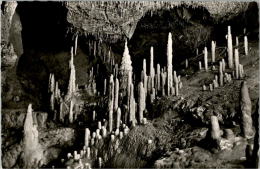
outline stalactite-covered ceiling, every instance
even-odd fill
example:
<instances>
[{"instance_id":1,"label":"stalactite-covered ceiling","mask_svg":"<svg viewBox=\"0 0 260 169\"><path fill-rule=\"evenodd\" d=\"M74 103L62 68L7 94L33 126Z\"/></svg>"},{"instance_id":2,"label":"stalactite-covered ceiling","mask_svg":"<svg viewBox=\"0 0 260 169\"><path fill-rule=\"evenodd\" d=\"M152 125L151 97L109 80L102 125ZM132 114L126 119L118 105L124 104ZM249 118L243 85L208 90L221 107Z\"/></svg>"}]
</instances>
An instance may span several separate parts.
<instances>
[{"instance_id":1,"label":"stalactite-covered ceiling","mask_svg":"<svg viewBox=\"0 0 260 169\"><path fill-rule=\"evenodd\" d=\"M221 22L232 18L236 16L247 9L249 2L182 2L180 1L176 2L172 2L156 1L152 2L148 1L134 1L136 2L126 1L121 2L113 1L108 1L84 2L81 1L77 2L65 2L64 4L68 11L67 16L67 20L71 25L71 31L80 32L86 35L94 35L97 39L104 40L108 40L112 42L126 37L130 39L134 32L137 24L140 19L149 11L152 15L159 10L164 9L169 9L180 6L184 5L193 8L204 8L208 11L215 22ZM189 16L188 12L183 11L179 14L184 18Z\"/></svg>"}]
</instances>

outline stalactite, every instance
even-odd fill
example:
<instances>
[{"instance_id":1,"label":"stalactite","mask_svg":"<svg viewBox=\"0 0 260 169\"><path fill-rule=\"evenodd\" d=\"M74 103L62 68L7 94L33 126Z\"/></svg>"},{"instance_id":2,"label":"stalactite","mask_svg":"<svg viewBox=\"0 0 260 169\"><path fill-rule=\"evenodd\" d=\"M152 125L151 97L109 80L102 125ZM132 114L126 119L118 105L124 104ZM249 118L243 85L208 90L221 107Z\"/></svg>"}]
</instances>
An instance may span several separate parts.
<instances>
[{"instance_id":1,"label":"stalactite","mask_svg":"<svg viewBox=\"0 0 260 169\"><path fill-rule=\"evenodd\" d=\"M232 27L228 26L227 42L228 57L228 64L229 68L233 68L233 52L232 39L231 28Z\"/></svg>"},{"instance_id":2,"label":"stalactite","mask_svg":"<svg viewBox=\"0 0 260 169\"><path fill-rule=\"evenodd\" d=\"M112 132L113 128L113 110L114 106L113 108L114 102L114 83L113 76L111 73L109 84L109 101L108 105L109 111L109 132Z\"/></svg>"},{"instance_id":3,"label":"stalactite","mask_svg":"<svg viewBox=\"0 0 260 169\"><path fill-rule=\"evenodd\" d=\"M167 93L169 97L170 93L170 88L171 88L173 84L172 80L173 82L172 75L172 36L170 32L168 36L167 51Z\"/></svg>"}]
</instances>

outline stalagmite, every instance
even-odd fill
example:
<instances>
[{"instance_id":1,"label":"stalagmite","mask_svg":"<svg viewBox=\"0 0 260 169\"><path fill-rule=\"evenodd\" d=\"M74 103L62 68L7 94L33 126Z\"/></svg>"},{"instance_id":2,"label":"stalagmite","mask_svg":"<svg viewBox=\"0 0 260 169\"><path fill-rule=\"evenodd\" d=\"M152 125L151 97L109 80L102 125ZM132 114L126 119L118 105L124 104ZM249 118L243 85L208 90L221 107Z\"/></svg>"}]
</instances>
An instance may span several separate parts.
<instances>
[{"instance_id":1,"label":"stalagmite","mask_svg":"<svg viewBox=\"0 0 260 169\"><path fill-rule=\"evenodd\" d=\"M167 51L167 93L169 97L170 94L170 89L173 85L172 72L172 35L170 32L168 36Z\"/></svg>"},{"instance_id":2,"label":"stalagmite","mask_svg":"<svg viewBox=\"0 0 260 169\"><path fill-rule=\"evenodd\" d=\"M90 132L90 131L87 127L85 130L85 140L84 144L85 142L84 146L88 147L89 146Z\"/></svg>"},{"instance_id":3,"label":"stalagmite","mask_svg":"<svg viewBox=\"0 0 260 169\"><path fill-rule=\"evenodd\" d=\"M161 85L160 82L161 84L160 77L161 73L160 72L160 64L157 64L157 89L159 92L161 88L160 85Z\"/></svg>"},{"instance_id":4,"label":"stalagmite","mask_svg":"<svg viewBox=\"0 0 260 169\"><path fill-rule=\"evenodd\" d=\"M101 130L102 125L100 120L99 122L98 120L98 129Z\"/></svg>"},{"instance_id":5,"label":"stalagmite","mask_svg":"<svg viewBox=\"0 0 260 169\"><path fill-rule=\"evenodd\" d=\"M117 116L116 127L118 130L120 126L121 116L121 110L119 107L117 110Z\"/></svg>"},{"instance_id":6,"label":"stalagmite","mask_svg":"<svg viewBox=\"0 0 260 169\"><path fill-rule=\"evenodd\" d=\"M70 76L68 90L66 98L66 100L68 99L72 99L71 98L73 94L76 90L76 79L75 68L74 64L73 53L71 54L70 67Z\"/></svg>"},{"instance_id":7,"label":"stalagmite","mask_svg":"<svg viewBox=\"0 0 260 169\"><path fill-rule=\"evenodd\" d=\"M223 77L224 79L223 74L223 70L222 65L223 67L222 62L219 62L219 82L220 86L223 86Z\"/></svg>"},{"instance_id":8,"label":"stalagmite","mask_svg":"<svg viewBox=\"0 0 260 169\"><path fill-rule=\"evenodd\" d=\"M113 108L114 102L114 83L113 76L111 73L109 84L109 101L108 105L109 111L109 132L112 132L113 128L113 110L114 106Z\"/></svg>"},{"instance_id":9,"label":"stalagmite","mask_svg":"<svg viewBox=\"0 0 260 169\"><path fill-rule=\"evenodd\" d=\"M129 106L130 110L129 108L130 119L129 119L131 124L135 125L136 121L135 112L135 105L134 92L134 88L133 84L131 84L130 91L131 91L130 94L130 105L129 103L130 108Z\"/></svg>"},{"instance_id":10,"label":"stalagmite","mask_svg":"<svg viewBox=\"0 0 260 169\"><path fill-rule=\"evenodd\" d=\"M102 168L102 158L100 156L98 159L98 167L101 168Z\"/></svg>"},{"instance_id":11,"label":"stalagmite","mask_svg":"<svg viewBox=\"0 0 260 169\"><path fill-rule=\"evenodd\" d=\"M50 99L50 107L51 111L54 111L55 98L54 93L52 93Z\"/></svg>"},{"instance_id":12,"label":"stalagmite","mask_svg":"<svg viewBox=\"0 0 260 169\"><path fill-rule=\"evenodd\" d=\"M24 164L24 168L36 168L38 163L43 157L43 151L41 146L39 143L39 134L37 128L37 124L34 123L33 118L33 113L32 104L29 104L24 124Z\"/></svg>"},{"instance_id":13,"label":"stalagmite","mask_svg":"<svg viewBox=\"0 0 260 169\"><path fill-rule=\"evenodd\" d=\"M128 83L128 78L129 72L132 72L132 65L131 56L130 56L127 44L127 40L125 43L125 46L122 59L120 69L120 74L122 78L120 82L120 83L122 87L122 88L126 89L128 87L126 86Z\"/></svg>"},{"instance_id":14,"label":"stalagmite","mask_svg":"<svg viewBox=\"0 0 260 169\"><path fill-rule=\"evenodd\" d=\"M145 95L147 95L147 87L148 89L147 84L148 79L146 71L146 59L143 59L143 86L144 84Z\"/></svg>"},{"instance_id":15,"label":"stalagmite","mask_svg":"<svg viewBox=\"0 0 260 169\"><path fill-rule=\"evenodd\" d=\"M150 70L151 84L151 88L155 87L154 86L154 78L155 74L154 65L154 54L153 47L151 47L150 52Z\"/></svg>"},{"instance_id":16,"label":"stalagmite","mask_svg":"<svg viewBox=\"0 0 260 169\"><path fill-rule=\"evenodd\" d=\"M229 68L233 68L233 52L232 39L231 28L232 27L228 26L227 42L227 48L228 52L227 50L228 54L228 64Z\"/></svg>"},{"instance_id":17,"label":"stalagmite","mask_svg":"<svg viewBox=\"0 0 260 169\"><path fill-rule=\"evenodd\" d=\"M207 47L205 47L204 50L204 66L207 73L208 70L208 56Z\"/></svg>"},{"instance_id":18,"label":"stalagmite","mask_svg":"<svg viewBox=\"0 0 260 169\"><path fill-rule=\"evenodd\" d=\"M239 47L239 40L237 36L236 37L236 47Z\"/></svg>"},{"instance_id":19,"label":"stalagmite","mask_svg":"<svg viewBox=\"0 0 260 169\"><path fill-rule=\"evenodd\" d=\"M104 79L104 84L103 95L106 95L106 91L107 81L108 80Z\"/></svg>"},{"instance_id":20,"label":"stalagmite","mask_svg":"<svg viewBox=\"0 0 260 169\"><path fill-rule=\"evenodd\" d=\"M211 116L211 138L214 140L219 140L221 136L221 133L219 125L218 118L215 116Z\"/></svg>"},{"instance_id":21,"label":"stalagmite","mask_svg":"<svg viewBox=\"0 0 260 169\"><path fill-rule=\"evenodd\" d=\"M212 84L209 84L209 87L210 91L213 91L213 87Z\"/></svg>"},{"instance_id":22,"label":"stalagmite","mask_svg":"<svg viewBox=\"0 0 260 169\"><path fill-rule=\"evenodd\" d=\"M252 106L250 98L246 81L243 81L241 84L240 104L240 107L242 115L242 133L244 137L248 139L253 137L254 133L253 129L252 116L251 112Z\"/></svg>"},{"instance_id":23,"label":"stalagmite","mask_svg":"<svg viewBox=\"0 0 260 169\"><path fill-rule=\"evenodd\" d=\"M72 99L70 102L69 116L69 122L72 123L73 123L73 119L74 121L73 116L73 107L74 105Z\"/></svg>"},{"instance_id":24,"label":"stalagmite","mask_svg":"<svg viewBox=\"0 0 260 169\"><path fill-rule=\"evenodd\" d=\"M226 66L225 60L223 58L222 61L222 68L223 72L225 72Z\"/></svg>"},{"instance_id":25,"label":"stalagmite","mask_svg":"<svg viewBox=\"0 0 260 169\"><path fill-rule=\"evenodd\" d=\"M211 44L211 51L212 59L212 63L216 62L215 61L215 55L216 45L216 41L212 41Z\"/></svg>"},{"instance_id":26,"label":"stalagmite","mask_svg":"<svg viewBox=\"0 0 260 169\"><path fill-rule=\"evenodd\" d=\"M96 114L95 110L93 110L92 115L92 119L94 122L96 118Z\"/></svg>"},{"instance_id":27,"label":"stalagmite","mask_svg":"<svg viewBox=\"0 0 260 169\"><path fill-rule=\"evenodd\" d=\"M188 66L188 59L185 59L185 67L187 70Z\"/></svg>"},{"instance_id":28,"label":"stalagmite","mask_svg":"<svg viewBox=\"0 0 260 169\"><path fill-rule=\"evenodd\" d=\"M174 73L174 77L172 78L174 78L175 90L175 95L178 96L179 94L179 81L177 77L176 71L174 71L173 75Z\"/></svg>"},{"instance_id":29,"label":"stalagmite","mask_svg":"<svg viewBox=\"0 0 260 169\"><path fill-rule=\"evenodd\" d=\"M244 37L244 46L245 54L247 57L248 53L248 40L246 34Z\"/></svg>"},{"instance_id":30,"label":"stalagmite","mask_svg":"<svg viewBox=\"0 0 260 169\"><path fill-rule=\"evenodd\" d=\"M143 84L141 81L138 86L138 90L139 94L138 101L139 104L138 105L139 109L138 107L139 117L139 122L142 123L143 117L143 113L145 109L145 93L144 89Z\"/></svg>"},{"instance_id":31,"label":"stalagmite","mask_svg":"<svg viewBox=\"0 0 260 169\"><path fill-rule=\"evenodd\" d=\"M199 62L199 70L203 69L202 68L202 65L200 60Z\"/></svg>"},{"instance_id":32,"label":"stalagmite","mask_svg":"<svg viewBox=\"0 0 260 169\"><path fill-rule=\"evenodd\" d=\"M116 111L118 107L119 92L119 81L116 77L115 83L115 87L114 100L114 111Z\"/></svg>"},{"instance_id":33,"label":"stalagmite","mask_svg":"<svg viewBox=\"0 0 260 169\"><path fill-rule=\"evenodd\" d=\"M75 57L77 53L77 49L78 39L78 33L75 38L75 42L74 53Z\"/></svg>"},{"instance_id":34,"label":"stalagmite","mask_svg":"<svg viewBox=\"0 0 260 169\"><path fill-rule=\"evenodd\" d=\"M239 76L239 54L238 49L235 49L234 53L235 57L234 59L235 61L234 60L235 64L235 75L238 80Z\"/></svg>"},{"instance_id":35,"label":"stalagmite","mask_svg":"<svg viewBox=\"0 0 260 169\"><path fill-rule=\"evenodd\" d=\"M253 169L254 167L256 168L260 168L260 150L259 146L260 147L259 133L260 125L259 127L260 122L259 109L259 100L258 98L257 103L255 114L255 131L256 131L254 139L254 146L252 154L252 159L253 163L252 165Z\"/></svg>"}]
</instances>

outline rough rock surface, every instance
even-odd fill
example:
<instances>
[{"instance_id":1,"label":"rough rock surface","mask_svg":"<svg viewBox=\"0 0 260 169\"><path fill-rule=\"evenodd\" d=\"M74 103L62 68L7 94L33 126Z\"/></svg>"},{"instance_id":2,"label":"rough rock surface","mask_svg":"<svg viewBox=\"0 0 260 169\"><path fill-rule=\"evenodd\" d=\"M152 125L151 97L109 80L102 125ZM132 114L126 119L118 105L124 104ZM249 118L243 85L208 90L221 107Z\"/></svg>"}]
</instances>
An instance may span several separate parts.
<instances>
[{"instance_id":1,"label":"rough rock surface","mask_svg":"<svg viewBox=\"0 0 260 169\"><path fill-rule=\"evenodd\" d=\"M77 31L82 31L86 35L90 34L98 37L103 40L107 39L116 41L124 37L131 38L135 30L137 24L140 19L144 16L147 11L152 11L151 14L157 10L164 9L168 9L183 5L191 6L193 8L197 8L201 7L207 9L210 14L216 22L226 20L238 15L240 13L246 11L249 2L151 2L147 1L141 2L132 2L127 2L120 3L116 2L65 2L65 5L68 10L67 20L72 26L72 28L76 28Z\"/></svg>"}]
</instances>

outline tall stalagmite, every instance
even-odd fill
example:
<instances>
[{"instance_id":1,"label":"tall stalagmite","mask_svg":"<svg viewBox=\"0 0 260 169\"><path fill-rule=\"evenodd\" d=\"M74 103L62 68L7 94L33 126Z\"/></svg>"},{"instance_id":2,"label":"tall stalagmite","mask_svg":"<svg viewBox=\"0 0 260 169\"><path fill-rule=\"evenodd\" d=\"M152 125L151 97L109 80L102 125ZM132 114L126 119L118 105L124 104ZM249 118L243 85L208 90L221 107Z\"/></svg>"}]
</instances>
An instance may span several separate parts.
<instances>
[{"instance_id":1,"label":"tall stalagmite","mask_svg":"<svg viewBox=\"0 0 260 169\"><path fill-rule=\"evenodd\" d=\"M114 106L113 108L114 102L114 83L113 76L111 73L109 84L109 100L108 104L109 118L109 132L112 132L113 128L113 110Z\"/></svg>"},{"instance_id":2,"label":"tall stalagmite","mask_svg":"<svg viewBox=\"0 0 260 169\"><path fill-rule=\"evenodd\" d=\"M66 99L71 99L71 98L75 92L76 90L76 74L75 70L74 61L73 53L71 53L70 68L70 76L68 90L66 97Z\"/></svg>"},{"instance_id":3,"label":"tall stalagmite","mask_svg":"<svg viewBox=\"0 0 260 169\"><path fill-rule=\"evenodd\" d=\"M232 39L231 28L232 27L228 26L227 42L227 48L228 52L227 50L228 54L228 64L229 68L233 68L233 50Z\"/></svg>"},{"instance_id":4,"label":"tall stalagmite","mask_svg":"<svg viewBox=\"0 0 260 169\"><path fill-rule=\"evenodd\" d=\"M120 68L120 74L121 78L120 80L121 88L123 89L127 89L128 79L129 72L132 72L132 63L130 53L129 55L129 50L127 45L127 41L126 40L125 45L123 55Z\"/></svg>"},{"instance_id":5,"label":"tall stalagmite","mask_svg":"<svg viewBox=\"0 0 260 169\"><path fill-rule=\"evenodd\" d=\"M33 113L32 104L29 104L27 111L27 112L24 125L24 168L36 168L38 164L38 163L43 157L43 151L41 146L39 143L39 134L37 129L37 125L33 120Z\"/></svg>"},{"instance_id":6,"label":"tall stalagmite","mask_svg":"<svg viewBox=\"0 0 260 169\"><path fill-rule=\"evenodd\" d=\"M173 85L172 70L172 35L170 32L168 36L167 52L167 94L170 95L170 90Z\"/></svg>"},{"instance_id":7,"label":"tall stalagmite","mask_svg":"<svg viewBox=\"0 0 260 169\"><path fill-rule=\"evenodd\" d=\"M143 113L145 109L145 93L144 89L143 84L141 81L138 86L138 90L139 94L138 99L138 105L139 109L138 107L139 117L139 122L142 123L143 117Z\"/></svg>"},{"instance_id":8,"label":"tall stalagmite","mask_svg":"<svg viewBox=\"0 0 260 169\"><path fill-rule=\"evenodd\" d=\"M242 133L245 138L252 138L254 133L253 130L252 113L251 111L252 107L252 106L250 98L246 81L243 81L241 84L241 90L240 101L240 105L242 116Z\"/></svg>"}]
</instances>

